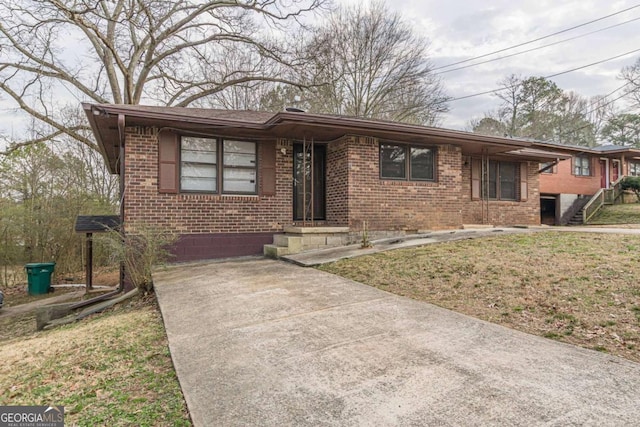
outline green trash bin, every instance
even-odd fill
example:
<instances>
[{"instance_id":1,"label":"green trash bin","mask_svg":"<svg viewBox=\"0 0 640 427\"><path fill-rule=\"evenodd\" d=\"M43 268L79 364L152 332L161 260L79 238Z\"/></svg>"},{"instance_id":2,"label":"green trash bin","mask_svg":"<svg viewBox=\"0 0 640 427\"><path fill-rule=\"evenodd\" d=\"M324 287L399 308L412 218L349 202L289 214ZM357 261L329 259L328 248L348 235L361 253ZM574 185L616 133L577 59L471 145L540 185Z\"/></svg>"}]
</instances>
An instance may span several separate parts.
<instances>
[{"instance_id":1,"label":"green trash bin","mask_svg":"<svg viewBox=\"0 0 640 427\"><path fill-rule=\"evenodd\" d=\"M54 270L55 262L49 263L30 263L25 265L28 278L28 293L31 295L37 295L49 293L51 282L51 276Z\"/></svg>"}]
</instances>

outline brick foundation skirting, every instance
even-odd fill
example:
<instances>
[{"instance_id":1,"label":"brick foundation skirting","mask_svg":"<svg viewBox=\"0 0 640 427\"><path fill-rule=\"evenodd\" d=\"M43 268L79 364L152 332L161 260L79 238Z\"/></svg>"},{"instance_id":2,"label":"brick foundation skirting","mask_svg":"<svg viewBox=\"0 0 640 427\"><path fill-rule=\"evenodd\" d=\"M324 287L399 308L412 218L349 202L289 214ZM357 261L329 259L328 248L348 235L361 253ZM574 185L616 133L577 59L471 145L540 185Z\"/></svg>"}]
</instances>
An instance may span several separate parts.
<instances>
[{"instance_id":1,"label":"brick foundation skirting","mask_svg":"<svg viewBox=\"0 0 640 427\"><path fill-rule=\"evenodd\" d=\"M263 253L263 245L272 243L274 233L216 233L212 234L187 234L181 235L176 243L170 248L170 252L174 255L169 262L180 262L234 257L254 255L259 255Z\"/></svg>"}]
</instances>

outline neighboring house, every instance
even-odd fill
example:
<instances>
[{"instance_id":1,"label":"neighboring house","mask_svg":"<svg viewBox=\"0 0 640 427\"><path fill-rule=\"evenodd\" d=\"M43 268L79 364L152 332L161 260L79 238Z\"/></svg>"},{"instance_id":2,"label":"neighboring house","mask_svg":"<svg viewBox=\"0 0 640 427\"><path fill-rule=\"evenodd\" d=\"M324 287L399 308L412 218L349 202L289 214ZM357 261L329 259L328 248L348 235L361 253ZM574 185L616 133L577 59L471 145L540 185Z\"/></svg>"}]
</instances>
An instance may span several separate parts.
<instances>
[{"instance_id":1,"label":"neighboring house","mask_svg":"<svg viewBox=\"0 0 640 427\"><path fill-rule=\"evenodd\" d=\"M549 224L565 224L575 215L588 200L602 188L607 189L620 178L624 176L640 176L640 150L636 149L612 145L604 145L591 148L577 146L538 142L534 142L534 146L541 149L554 149L571 156L570 160L563 161L545 162L540 164L540 185L542 222Z\"/></svg>"},{"instance_id":2,"label":"neighboring house","mask_svg":"<svg viewBox=\"0 0 640 427\"><path fill-rule=\"evenodd\" d=\"M175 231L181 236L174 249L177 261L258 254L279 235L288 234L308 238L304 246L315 247L356 241L365 223L371 237L428 230L461 228L464 224L540 224L539 163L569 157L548 149L534 149L531 142L400 123L288 111L276 113L162 107L83 104L96 138L111 171L121 175L122 213L125 230L134 231L137 224L148 223ZM299 250L300 241L281 242L279 246L291 244L289 250Z\"/></svg>"}]
</instances>

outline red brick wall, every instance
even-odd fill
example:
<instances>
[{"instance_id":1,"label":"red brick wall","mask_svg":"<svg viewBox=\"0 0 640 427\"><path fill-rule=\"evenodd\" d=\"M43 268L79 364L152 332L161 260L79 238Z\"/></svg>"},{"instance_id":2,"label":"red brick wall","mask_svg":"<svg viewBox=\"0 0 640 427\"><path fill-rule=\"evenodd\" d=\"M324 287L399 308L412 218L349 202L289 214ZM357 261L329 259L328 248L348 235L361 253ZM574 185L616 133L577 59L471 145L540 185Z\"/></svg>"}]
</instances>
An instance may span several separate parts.
<instances>
[{"instance_id":1,"label":"red brick wall","mask_svg":"<svg viewBox=\"0 0 640 427\"><path fill-rule=\"evenodd\" d=\"M127 128L125 150L125 223L130 231L136 222L145 222L169 229L181 235L181 239L175 249L186 259L198 259L199 253L215 245L204 258L228 254L258 253L261 244L269 240L270 233L281 232L284 225L292 223L293 198L292 183L293 157L292 142L281 140L276 145L276 196L235 196L187 193L169 194L158 193L158 148L156 131L151 129ZM379 179L379 144L376 139L361 137L346 137L327 145L327 225L348 226L357 232L365 220L372 231L443 229L460 227L464 223L478 223L481 219L481 202L471 201L469 165L464 166L460 148L447 145L437 146L437 178L435 182L411 182ZM491 202L489 222L496 225L513 224L539 224L538 163L530 163L528 202ZM262 148L258 149L258 161L260 165Z\"/></svg>"},{"instance_id":2,"label":"red brick wall","mask_svg":"<svg viewBox=\"0 0 640 427\"><path fill-rule=\"evenodd\" d=\"M461 193L464 207L463 212L463 224L481 224L483 219L483 208L486 214L488 203L488 220L484 220L486 224L497 225L516 225L520 224L533 225L540 225L540 196L538 175L539 163L535 162L525 162L521 163L521 167L528 167L527 182L528 192L526 201L498 201L494 200L482 202L481 200L471 200L471 161L463 162L462 173L462 189Z\"/></svg>"},{"instance_id":3,"label":"red brick wall","mask_svg":"<svg viewBox=\"0 0 640 427\"><path fill-rule=\"evenodd\" d=\"M348 158L349 152L349 144L350 138L344 138L337 141L330 142L327 146L326 177L326 213L327 225L336 226L349 226L349 212L347 199L349 192L349 162Z\"/></svg>"},{"instance_id":4,"label":"red brick wall","mask_svg":"<svg viewBox=\"0 0 640 427\"><path fill-rule=\"evenodd\" d=\"M551 174L545 173L540 173L540 192L550 194L575 194L594 195L601 187L601 174L600 165L597 156L591 156L592 176L575 176L572 172L572 163L571 159L560 161Z\"/></svg>"},{"instance_id":5,"label":"red brick wall","mask_svg":"<svg viewBox=\"0 0 640 427\"><path fill-rule=\"evenodd\" d=\"M363 220L367 222L367 227L372 230L412 230L454 228L461 225L461 217L462 203L460 199L461 178L459 173L461 165L461 153L459 148L451 146L439 146L437 153L437 182L396 181L380 179L379 162L379 145L376 139L361 137L351 137L348 142L348 169L349 174L348 185L349 226L357 230L361 228Z\"/></svg>"},{"instance_id":6,"label":"red brick wall","mask_svg":"<svg viewBox=\"0 0 640 427\"><path fill-rule=\"evenodd\" d=\"M125 223L130 227L140 221L169 229L180 234L225 233L252 233L281 231L284 224L291 223L292 213L292 192L291 188L292 154L291 144L278 144L276 156L276 195L268 197L248 195L236 196L209 194L182 193L176 194L162 194L158 192L158 147L156 131L150 129L145 131L135 128L128 128L126 133L125 156L126 165L125 184ZM286 155L281 152L282 148L286 149ZM258 152L260 161L261 148Z\"/></svg>"}]
</instances>

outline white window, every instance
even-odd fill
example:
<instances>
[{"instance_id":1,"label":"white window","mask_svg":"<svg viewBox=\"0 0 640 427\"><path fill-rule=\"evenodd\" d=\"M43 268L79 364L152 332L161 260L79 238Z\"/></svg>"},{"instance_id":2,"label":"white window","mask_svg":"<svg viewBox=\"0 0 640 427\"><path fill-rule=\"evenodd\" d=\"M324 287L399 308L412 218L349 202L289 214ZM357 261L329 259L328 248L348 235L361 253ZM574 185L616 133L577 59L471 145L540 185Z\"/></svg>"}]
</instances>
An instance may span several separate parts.
<instances>
[{"instance_id":1,"label":"white window","mask_svg":"<svg viewBox=\"0 0 640 427\"><path fill-rule=\"evenodd\" d=\"M183 137L181 145L181 189L187 191L216 192L217 186L217 141L214 139L205 138Z\"/></svg>"},{"instance_id":2,"label":"white window","mask_svg":"<svg viewBox=\"0 0 640 427\"><path fill-rule=\"evenodd\" d=\"M629 175L632 176L640 176L640 162L630 162L629 165Z\"/></svg>"},{"instance_id":3,"label":"white window","mask_svg":"<svg viewBox=\"0 0 640 427\"><path fill-rule=\"evenodd\" d=\"M223 193L256 193L256 144L252 142L229 140L223 140L224 163L223 168Z\"/></svg>"},{"instance_id":4,"label":"white window","mask_svg":"<svg viewBox=\"0 0 640 427\"><path fill-rule=\"evenodd\" d=\"M585 156L574 156L574 175L579 176L591 176L590 169L590 161L589 157Z\"/></svg>"},{"instance_id":5,"label":"white window","mask_svg":"<svg viewBox=\"0 0 640 427\"><path fill-rule=\"evenodd\" d=\"M256 143L248 141L226 140L211 138L187 137L181 137L181 190L186 191L234 194L255 194L257 190L257 166Z\"/></svg>"}]
</instances>

